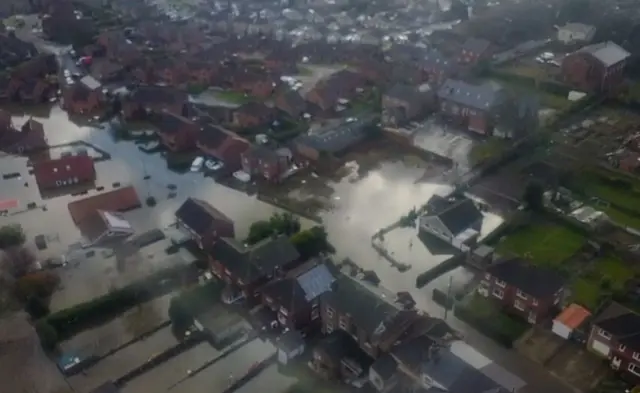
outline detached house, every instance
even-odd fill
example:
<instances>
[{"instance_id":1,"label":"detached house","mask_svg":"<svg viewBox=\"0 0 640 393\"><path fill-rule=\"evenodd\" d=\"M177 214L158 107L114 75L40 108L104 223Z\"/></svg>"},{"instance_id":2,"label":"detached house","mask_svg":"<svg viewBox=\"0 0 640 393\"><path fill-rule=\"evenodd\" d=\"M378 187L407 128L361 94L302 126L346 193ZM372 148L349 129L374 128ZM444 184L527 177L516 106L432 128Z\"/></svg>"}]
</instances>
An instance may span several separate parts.
<instances>
[{"instance_id":1,"label":"detached house","mask_svg":"<svg viewBox=\"0 0 640 393\"><path fill-rule=\"evenodd\" d=\"M474 132L485 135L490 134L495 124L495 113L504 99L503 89L497 83L489 82L479 85L474 85L460 80L448 79L439 89L437 95L439 103L439 112L446 119L454 124Z\"/></svg>"},{"instance_id":2,"label":"detached house","mask_svg":"<svg viewBox=\"0 0 640 393\"><path fill-rule=\"evenodd\" d=\"M607 92L616 91L621 85L624 79L624 69L631 54L613 42L605 42L584 47L579 50L568 55L563 60L561 66L561 71L565 81L586 92Z\"/></svg>"},{"instance_id":3,"label":"detached house","mask_svg":"<svg viewBox=\"0 0 640 393\"><path fill-rule=\"evenodd\" d=\"M471 200L466 198L455 201L451 201L442 197L435 195L429 200L427 213L418 219L418 230L432 235L446 242L463 251L468 251L470 247L475 243L480 233L483 218L482 214Z\"/></svg>"},{"instance_id":4,"label":"detached house","mask_svg":"<svg viewBox=\"0 0 640 393\"><path fill-rule=\"evenodd\" d=\"M336 281L334 269L330 261L314 259L289 272L283 277L270 282L261 289L262 295L262 303L276 313L278 322L283 326L293 329L305 329L311 324L320 320L320 296L332 289L332 284Z\"/></svg>"},{"instance_id":5,"label":"detached house","mask_svg":"<svg viewBox=\"0 0 640 393\"><path fill-rule=\"evenodd\" d=\"M212 272L229 284L248 300L255 300L260 294L260 287L272 280L276 275L294 268L299 262L299 254L286 236L280 236L276 238L269 238L251 246L244 245L231 238L220 238L209 250L209 258Z\"/></svg>"},{"instance_id":6,"label":"detached house","mask_svg":"<svg viewBox=\"0 0 640 393\"><path fill-rule=\"evenodd\" d=\"M227 237L231 238L235 237L234 223L231 219L205 201L194 198L188 198L175 213L177 221L178 227L186 230L201 249L208 249L215 241L221 237Z\"/></svg>"},{"instance_id":7,"label":"detached house","mask_svg":"<svg viewBox=\"0 0 640 393\"><path fill-rule=\"evenodd\" d=\"M543 320L548 316L553 308L559 305L564 296L566 280L557 271L534 265L522 259L514 258L497 262L485 270L478 292L480 295L494 300L504 307L510 312L525 319L530 323L535 324Z\"/></svg>"},{"instance_id":8,"label":"detached house","mask_svg":"<svg viewBox=\"0 0 640 393\"><path fill-rule=\"evenodd\" d=\"M587 344L590 351L609 360L612 368L625 374L628 378L636 383L640 382L640 315L629 309L619 304L614 302L601 312L593 321L590 335Z\"/></svg>"}]
</instances>

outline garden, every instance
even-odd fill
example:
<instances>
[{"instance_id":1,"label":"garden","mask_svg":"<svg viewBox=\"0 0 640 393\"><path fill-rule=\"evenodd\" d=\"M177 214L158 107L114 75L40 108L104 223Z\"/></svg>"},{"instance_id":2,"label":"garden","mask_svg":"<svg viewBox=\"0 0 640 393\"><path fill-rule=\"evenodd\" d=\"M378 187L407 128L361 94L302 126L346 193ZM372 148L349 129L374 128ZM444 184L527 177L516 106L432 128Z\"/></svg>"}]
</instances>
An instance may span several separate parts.
<instances>
[{"instance_id":1,"label":"garden","mask_svg":"<svg viewBox=\"0 0 640 393\"><path fill-rule=\"evenodd\" d=\"M454 311L454 315L458 318L474 327L483 334L495 340L504 346L509 347L529 328L528 324L507 314L488 299L484 298L477 294L473 294L469 299L456 305Z\"/></svg>"},{"instance_id":2,"label":"garden","mask_svg":"<svg viewBox=\"0 0 640 393\"><path fill-rule=\"evenodd\" d=\"M498 253L504 256L512 255L531 260L533 263L543 265L556 265L566 260L576 253L583 245L585 241L584 236L575 229L555 223L545 222L535 222L531 224L517 229L513 232L507 235L497 244L496 249Z\"/></svg>"},{"instance_id":3,"label":"garden","mask_svg":"<svg viewBox=\"0 0 640 393\"><path fill-rule=\"evenodd\" d=\"M591 310L594 310L607 299L617 292L623 291L628 280L634 277L634 270L616 255L607 255L596 259L588 266L570 286L571 294L570 301L582 305Z\"/></svg>"}]
</instances>

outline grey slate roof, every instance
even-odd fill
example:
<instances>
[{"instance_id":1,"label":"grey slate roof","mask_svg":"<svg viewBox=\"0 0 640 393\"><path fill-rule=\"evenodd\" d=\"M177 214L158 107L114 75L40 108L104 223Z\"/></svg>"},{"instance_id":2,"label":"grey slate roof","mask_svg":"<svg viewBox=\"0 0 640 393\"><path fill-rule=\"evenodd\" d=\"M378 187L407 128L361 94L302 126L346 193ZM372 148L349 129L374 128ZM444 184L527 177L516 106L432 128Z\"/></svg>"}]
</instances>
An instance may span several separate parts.
<instances>
[{"instance_id":1,"label":"grey slate roof","mask_svg":"<svg viewBox=\"0 0 640 393\"><path fill-rule=\"evenodd\" d=\"M555 270L533 265L527 261L517 258L503 260L487 268L486 272L498 279L516 287L526 294L538 298L545 298L553 295L562 288L566 281L564 277Z\"/></svg>"},{"instance_id":2,"label":"grey slate roof","mask_svg":"<svg viewBox=\"0 0 640 393\"><path fill-rule=\"evenodd\" d=\"M640 315L623 306L618 303L612 303L596 317L594 324L609 333L617 339L619 343L624 345L634 350L640 350Z\"/></svg>"},{"instance_id":3,"label":"grey slate roof","mask_svg":"<svg viewBox=\"0 0 640 393\"><path fill-rule=\"evenodd\" d=\"M188 198L175 213L176 217L182 221L187 226L198 234L202 235L211 228L215 221L218 220L232 222L232 220L215 208L206 202L195 198Z\"/></svg>"},{"instance_id":4,"label":"grey slate roof","mask_svg":"<svg viewBox=\"0 0 640 393\"><path fill-rule=\"evenodd\" d=\"M630 53L618 45L610 41L605 42L587 46L579 50L579 52L584 52L589 53L607 67L612 66L626 59L630 56Z\"/></svg>"},{"instance_id":5,"label":"grey slate roof","mask_svg":"<svg viewBox=\"0 0 640 393\"><path fill-rule=\"evenodd\" d=\"M384 326L384 322L391 319L398 314L399 310L398 306L392 303L393 299L384 299L367 288L364 284L359 282L344 275L340 275L333 286L333 290L322 295L321 299L331 307L341 313L349 313L354 323L370 335L372 335L380 326Z\"/></svg>"},{"instance_id":6,"label":"grey slate roof","mask_svg":"<svg viewBox=\"0 0 640 393\"><path fill-rule=\"evenodd\" d=\"M318 151L323 151L334 154L340 153L353 146L366 138L367 134L366 128L371 123L371 119L361 119L350 123L344 124L328 129L320 130L312 134L300 136L295 141L299 144L308 146Z\"/></svg>"},{"instance_id":7,"label":"grey slate roof","mask_svg":"<svg viewBox=\"0 0 640 393\"><path fill-rule=\"evenodd\" d=\"M473 85L460 80L448 79L439 89L437 95L439 99L449 101L472 108L486 111L491 109L497 105L502 99L502 94L503 90L501 86L492 82L488 82L481 85Z\"/></svg>"},{"instance_id":8,"label":"grey slate roof","mask_svg":"<svg viewBox=\"0 0 640 393\"><path fill-rule=\"evenodd\" d=\"M297 283L299 284L307 301L312 301L325 292L330 291L333 283L336 280L325 264L320 264L305 272L296 278Z\"/></svg>"},{"instance_id":9,"label":"grey slate roof","mask_svg":"<svg viewBox=\"0 0 640 393\"><path fill-rule=\"evenodd\" d=\"M483 217L482 214L471 200L466 198L452 203L438 196L435 196L431 198L434 200L433 207L428 214L430 216L437 216L445 227L454 235L458 234L469 228L481 229L477 227L481 222Z\"/></svg>"}]
</instances>

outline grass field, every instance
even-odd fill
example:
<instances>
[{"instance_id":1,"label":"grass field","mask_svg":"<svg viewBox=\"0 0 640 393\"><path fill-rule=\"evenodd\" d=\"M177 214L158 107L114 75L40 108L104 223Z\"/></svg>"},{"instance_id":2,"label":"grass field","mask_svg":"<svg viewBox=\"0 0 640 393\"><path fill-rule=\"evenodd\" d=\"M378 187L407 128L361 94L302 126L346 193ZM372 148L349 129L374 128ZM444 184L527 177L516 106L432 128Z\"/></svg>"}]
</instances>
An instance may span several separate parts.
<instances>
[{"instance_id":1,"label":"grass field","mask_svg":"<svg viewBox=\"0 0 640 393\"><path fill-rule=\"evenodd\" d=\"M586 195L590 197L595 197L615 205L616 206L594 206L598 209L603 211L609 215L613 220L622 225L640 229L640 182L634 179L613 173L597 170L586 173L581 176L579 181ZM612 182L626 183L627 186L618 186Z\"/></svg>"},{"instance_id":2,"label":"grass field","mask_svg":"<svg viewBox=\"0 0 640 393\"><path fill-rule=\"evenodd\" d=\"M590 310L595 310L599 304L599 301L601 292L600 283L587 278L580 278L575 280L570 287L571 293L570 302L577 303L585 307Z\"/></svg>"},{"instance_id":3,"label":"grass field","mask_svg":"<svg viewBox=\"0 0 640 393\"><path fill-rule=\"evenodd\" d=\"M505 237L497 246L498 253L505 255L515 255L532 260L535 263L548 265L552 265L560 263L573 255L584 243L584 236L570 228L550 223L542 223L538 224L533 224L519 229Z\"/></svg>"},{"instance_id":4,"label":"grass field","mask_svg":"<svg viewBox=\"0 0 640 393\"><path fill-rule=\"evenodd\" d=\"M570 301L578 303L592 310L598 307L601 300L601 295L617 290L622 290L625 284L634 274L634 270L618 257L614 255L610 255L594 260L589 273L585 273L574 281L570 287L572 293ZM602 287L605 280L609 282L610 288Z\"/></svg>"}]
</instances>

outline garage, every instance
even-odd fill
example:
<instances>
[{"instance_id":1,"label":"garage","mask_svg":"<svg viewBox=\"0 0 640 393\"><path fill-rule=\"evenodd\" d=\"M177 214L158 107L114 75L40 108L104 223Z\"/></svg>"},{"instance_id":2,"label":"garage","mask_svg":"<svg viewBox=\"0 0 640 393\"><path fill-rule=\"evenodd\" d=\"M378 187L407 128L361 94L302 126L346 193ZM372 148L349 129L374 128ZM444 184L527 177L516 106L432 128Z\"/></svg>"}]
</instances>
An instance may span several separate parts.
<instances>
[{"instance_id":1,"label":"garage","mask_svg":"<svg viewBox=\"0 0 640 393\"><path fill-rule=\"evenodd\" d=\"M569 339L575 330L585 322L585 320L591 316L591 312L585 308L577 304L572 304L565 309L553 320L552 332L565 339Z\"/></svg>"}]
</instances>

